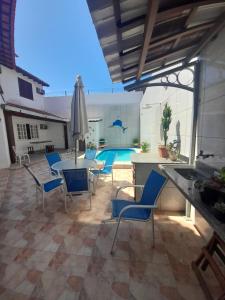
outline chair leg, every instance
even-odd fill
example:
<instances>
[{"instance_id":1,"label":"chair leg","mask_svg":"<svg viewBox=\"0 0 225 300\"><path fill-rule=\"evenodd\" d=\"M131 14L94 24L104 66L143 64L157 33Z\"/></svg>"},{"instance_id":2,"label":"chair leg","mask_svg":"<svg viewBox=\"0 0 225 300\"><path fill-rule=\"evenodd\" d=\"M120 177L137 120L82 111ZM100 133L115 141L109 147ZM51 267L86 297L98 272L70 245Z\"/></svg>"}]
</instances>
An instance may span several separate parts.
<instances>
[{"instance_id":1,"label":"chair leg","mask_svg":"<svg viewBox=\"0 0 225 300\"><path fill-rule=\"evenodd\" d=\"M65 194L64 198L65 212L67 213L68 212L67 203L67 195Z\"/></svg>"},{"instance_id":2,"label":"chair leg","mask_svg":"<svg viewBox=\"0 0 225 300\"><path fill-rule=\"evenodd\" d=\"M36 185L36 200L37 204L39 204L38 193L38 189Z\"/></svg>"},{"instance_id":3,"label":"chair leg","mask_svg":"<svg viewBox=\"0 0 225 300\"><path fill-rule=\"evenodd\" d=\"M154 224L154 212L152 208L152 248L156 247L155 246L155 239Z\"/></svg>"},{"instance_id":4,"label":"chair leg","mask_svg":"<svg viewBox=\"0 0 225 300\"><path fill-rule=\"evenodd\" d=\"M44 191L42 191L42 206L44 212L45 210L45 202Z\"/></svg>"},{"instance_id":5,"label":"chair leg","mask_svg":"<svg viewBox=\"0 0 225 300\"><path fill-rule=\"evenodd\" d=\"M29 154L27 154L27 158L30 165L30 158Z\"/></svg>"},{"instance_id":6,"label":"chair leg","mask_svg":"<svg viewBox=\"0 0 225 300\"><path fill-rule=\"evenodd\" d=\"M18 157L19 161L19 165L21 168L21 160L22 160L21 156Z\"/></svg>"},{"instance_id":7,"label":"chair leg","mask_svg":"<svg viewBox=\"0 0 225 300\"><path fill-rule=\"evenodd\" d=\"M90 211L92 208L92 193L90 192L89 196L90 206Z\"/></svg>"},{"instance_id":8,"label":"chair leg","mask_svg":"<svg viewBox=\"0 0 225 300\"><path fill-rule=\"evenodd\" d=\"M117 225L114 237L111 249L111 254L115 253L114 252L113 250L116 240L117 236L120 223L121 219L120 217L119 220L116 222L118 222Z\"/></svg>"},{"instance_id":9,"label":"chair leg","mask_svg":"<svg viewBox=\"0 0 225 300\"><path fill-rule=\"evenodd\" d=\"M102 220L102 223L104 224L107 223L116 222L118 221L114 218L112 218L108 219Z\"/></svg>"}]
</instances>

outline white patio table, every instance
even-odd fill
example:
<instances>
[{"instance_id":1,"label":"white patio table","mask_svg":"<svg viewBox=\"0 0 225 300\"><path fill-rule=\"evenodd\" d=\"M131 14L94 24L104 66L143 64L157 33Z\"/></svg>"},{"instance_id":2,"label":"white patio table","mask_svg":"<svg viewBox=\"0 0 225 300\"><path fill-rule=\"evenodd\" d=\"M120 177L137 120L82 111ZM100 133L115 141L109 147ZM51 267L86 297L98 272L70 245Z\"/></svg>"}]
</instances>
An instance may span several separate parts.
<instances>
[{"instance_id":1,"label":"white patio table","mask_svg":"<svg viewBox=\"0 0 225 300\"><path fill-rule=\"evenodd\" d=\"M59 173L63 170L68 169L76 169L85 168L89 169L98 167L97 166L97 164L95 161L86 159L79 159L77 160L77 164L75 164L75 160L73 159L67 159L69 160L64 160L57 162L51 166L52 169Z\"/></svg>"}]
</instances>

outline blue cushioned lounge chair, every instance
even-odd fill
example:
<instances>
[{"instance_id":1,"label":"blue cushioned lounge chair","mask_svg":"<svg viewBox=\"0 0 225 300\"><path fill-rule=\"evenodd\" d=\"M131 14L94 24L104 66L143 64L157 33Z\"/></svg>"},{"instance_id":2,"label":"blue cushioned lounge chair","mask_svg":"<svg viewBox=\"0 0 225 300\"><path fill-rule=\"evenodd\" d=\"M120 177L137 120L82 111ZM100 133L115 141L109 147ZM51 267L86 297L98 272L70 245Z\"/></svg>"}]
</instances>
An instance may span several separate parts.
<instances>
[{"instance_id":1,"label":"blue cushioned lounge chair","mask_svg":"<svg viewBox=\"0 0 225 300\"><path fill-rule=\"evenodd\" d=\"M113 183L113 164L115 160L116 156L116 152L109 152L105 161L104 165L105 166L101 169L90 170L90 171L93 175L97 176L97 180L96 183L97 185L98 178L103 175L104 176L111 175L112 177L112 185Z\"/></svg>"},{"instance_id":2,"label":"blue cushioned lounge chair","mask_svg":"<svg viewBox=\"0 0 225 300\"><path fill-rule=\"evenodd\" d=\"M118 188L116 195L116 199L112 199L112 217L109 221L116 221L117 225L113 241L111 250L111 254L113 254L113 250L117 235L121 219L122 220L141 221L145 222L151 220L152 222L153 246L154 248L154 210L157 206L156 205L157 200L166 182L166 178L154 170L152 170L144 186L142 185L130 185ZM139 202L134 202L126 200L118 199L118 194L121 189L127 188L128 187L138 187L143 189L141 198Z\"/></svg>"},{"instance_id":3,"label":"blue cushioned lounge chair","mask_svg":"<svg viewBox=\"0 0 225 300\"><path fill-rule=\"evenodd\" d=\"M86 149L84 158L90 160L95 160L96 156L97 150L93 149Z\"/></svg>"},{"instance_id":4,"label":"blue cushioned lounge chair","mask_svg":"<svg viewBox=\"0 0 225 300\"><path fill-rule=\"evenodd\" d=\"M89 195L90 205L90 210L91 208L91 199L92 195L90 187L89 175L89 171L85 168L80 168L82 169L72 169L64 170L62 171L64 179L65 203L65 211L69 212L68 211L67 204L67 197L69 196L71 200L73 195L81 194L86 193Z\"/></svg>"},{"instance_id":5,"label":"blue cushioned lounge chair","mask_svg":"<svg viewBox=\"0 0 225 300\"><path fill-rule=\"evenodd\" d=\"M55 176L59 175L58 172L52 169L52 165L57 162L61 161L61 157L59 153L57 152L52 152L50 153L45 153L45 156L48 162L50 170L51 175L55 175Z\"/></svg>"},{"instance_id":6,"label":"blue cushioned lounge chair","mask_svg":"<svg viewBox=\"0 0 225 300\"><path fill-rule=\"evenodd\" d=\"M42 197L42 207L44 211L45 209L45 194L54 190L60 188L62 189L63 185L63 179L60 177L54 178L48 181L42 182L39 179L35 174L28 166L24 164L25 169L27 170L34 180L36 185L36 199L38 202L38 191L41 193Z\"/></svg>"}]
</instances>

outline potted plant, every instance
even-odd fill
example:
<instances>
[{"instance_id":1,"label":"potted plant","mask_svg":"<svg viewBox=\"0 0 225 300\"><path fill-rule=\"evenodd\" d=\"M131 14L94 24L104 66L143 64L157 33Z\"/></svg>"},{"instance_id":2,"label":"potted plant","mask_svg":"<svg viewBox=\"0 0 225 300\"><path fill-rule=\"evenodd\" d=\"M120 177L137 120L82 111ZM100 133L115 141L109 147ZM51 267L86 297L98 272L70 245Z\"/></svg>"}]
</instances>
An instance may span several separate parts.
<instances>
[{"instance_id":1,"label":"potted plant","mask_svg":"<svg viewBox=\"0 0 225 300\"><path fill-rule=\"evenodd\" d=\"M141 152L143 153L147 153L149 150L149 144L146 142L142 142L141 145Z\"/></svg>"},{"instance_id":2,"label":"potted plant","mask_svg":"<svg viewBox=\"0 0 225 300\"><path fill-rule=\"evenodd\" d=\"M177 144L178 144L177 140L173 140L175 141L171 142L167 145L167 149L170 160L175 161L177 160L178 156Z\"/></svg>"},{"instance_id":3,"label":"potted plant","mask_svg":"<svg viewBox=\"0 0 225 300\"><path fill-rule=\"evenodd\" d=\"M172 110L171 109L167 102L163 110L163 115L161 121L161 123L163 134L164 145L160 145L159 148L159 152L161 157L167 158L168 156L168 152L166 146L167 146L168 134L169 128L171 121Z\"/></svg>"},{"instance_id":4,"label":"potted plant","mask_svg":"<svg viewBox=\"0 0 225 300\"><path fill-rule=\"evenodd\" d=\"M95 144L91 142L88 142L86 146L87 149L92 150L96 150L97 148Z\"/></svg>"},{"instance_id":5,"label":"potted plant","mask_svg":"<svg viewBox=\"0 0 225 300\"><path fill-rule=\"evenodd\" d=\"M224 222L225 222L225 203L223 202L216 202L213 208L213 211L214 215L219 221Z\"/></svg>"},{"instance_id":6,"label":"potted plant","mask_svg":"<svg viewBox=\"0 0 225 300\"><path fill-rule=\"evenodd\" d=\"M132 146L135 148L139 148L140 145L139 140L138 138L134 138L132 142Z\"/></svg>"},{"instance_id":7,"label":"potted plant","mask_svg":"<svg viewBox=\"0 0 225 300\"><path fill-rule=\"evenodd\" d=\"M217 186L217 188L223 188L225 185L225 167L221 168L217 173L216 171L214 177L213 175L213 180L214 182Z\"/></svg>"},{"instance_id":8,"label":"potted plant","mask_svg":"<svg viewBox=\"0 0 225 300\"><path fill-rule=\"evenodd\" d=\"M99 148L104 148L106 143L106 142L105 138L100 138L99 141Z\"/></svg>"}]
</instances>

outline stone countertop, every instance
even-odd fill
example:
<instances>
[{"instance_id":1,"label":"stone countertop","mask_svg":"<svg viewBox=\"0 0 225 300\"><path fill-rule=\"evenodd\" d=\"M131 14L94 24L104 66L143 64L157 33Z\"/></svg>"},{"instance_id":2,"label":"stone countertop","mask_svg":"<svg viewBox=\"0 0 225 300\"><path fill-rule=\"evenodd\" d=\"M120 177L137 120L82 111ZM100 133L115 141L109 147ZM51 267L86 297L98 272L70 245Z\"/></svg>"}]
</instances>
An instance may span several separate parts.
<instances>
[{"instance_id":1,"label":"stone countertop","mask_svg":"<svg viewBox=\"0 0 225 300\"><path fill-rule=\"evenodd\" d=\"M187 180L176 172L173 167L164 165L160 165L161 170L162 170L177 187L186 198L198 211L205 219L211 226L218 235L225 241L225 224L216 219L205 204L201 201L199 192L195 187L194 185L195 181L189 180Z\"/></svg>"},{"instance_id":2,"label":"stone countertop","mask_svg":"<svg viewBox=\"0 0 225 300\"><path fill-rule=\"evenodd\" d=\"M183 164L184 162L180 160L174 161L173 161L168 158L164 158L160 157L158 153L136 153L131 155L131 162L135 164L140 163L140 164L143 163L160 164L178 164L182 163Z\"/></svg>"}]
</instances>

